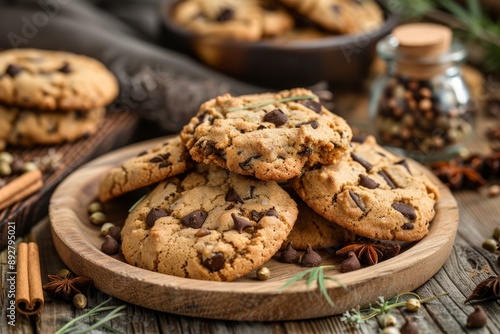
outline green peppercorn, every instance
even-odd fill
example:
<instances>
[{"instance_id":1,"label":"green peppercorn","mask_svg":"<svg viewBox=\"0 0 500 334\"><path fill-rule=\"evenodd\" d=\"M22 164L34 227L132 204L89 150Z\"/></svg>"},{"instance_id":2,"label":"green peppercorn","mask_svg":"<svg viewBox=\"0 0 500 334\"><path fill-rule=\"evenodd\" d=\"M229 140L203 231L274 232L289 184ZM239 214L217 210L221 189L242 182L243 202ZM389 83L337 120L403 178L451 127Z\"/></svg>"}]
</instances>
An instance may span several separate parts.
<instances>
[{"instance_id":1,"label":"green peppercorn","mask_svg":"<svg viewBox=\"0 0 500 334\"><path fill-rule=\"evenodd\" d=\"M100 231L101 229L101 235L104 236L108 235L111 227L115 227L115 225L113 223L107 222L102 225Z\"/></svg>"},{"instance_id":2,"label":"green peppercorn","mask_svg":"<svg viewBox=\"0 0 500 334\"><path fill-rule=\"evenodd\" d=\"M12 170L10 165L11 164L5 161L0 161L0 176L5 177L5 176L9 176L12 174Z\"/></svg>"},{"instance_id":3,"label":"green peppercorn","mask_svg":"<svg viewBox=\"0 0 500 334\"><path fill-rule=\"evenodd\" d=\"M62 278L69 278L71 276L71 272L67 269L62 269L58 271L57 276L58 276Z\"/></svg>"},{"instance_id":4,"label":"green peppercorn","mask_svg":"<svg viewBox=\"0 0 500 334\"><path fill-rule=\"evenodd\" d=\"M411 312L415 312L419 311L421 307L421 303L418 299L414 298L411 298L407 300L406 303L405 308L406 306L407 311Z\"/></svg>"},{"instance_id":5,"label":"green peppercorn","mask_svg":"<svg viewBox=\"0 0 500 334\"><path fill-rule=\"evenodd\" d=\"M107 222L107 218L105 214L102 212L98 211L91 214L89 218L90 218L91 223L95 225L101 225Z\"/></svg>"},{"instance_id":6,"label":"green peppercorn","mask_svg":"<svg viewBox=\"0 0 500 334\"><path fill-rule=\"evenodd\" d=\"M100 211L102 212L103 211L103 207L101 203L99 202L93 202L89 205L88 210L90 214Z\"/></svg>"},{"instance_id":7,"label":"green peppercorn","mask_svg":"<svg viewBox=\"0 0 500 334\"><path fill-rule=\"evenodd\" d=\"M487 239L483 242L482 247L490 252L495 252L496 248L497 250L497 246L498 242L496 240L492 239Z\"/></svg>"},{"instance_id":8,"label":"green peppercorn","mask_svg":"<svg viewBox=\"0 0 500 334\"><path fill-rule=\"evenodd\" d=\"M73 305L78 308L82 309L86 307L87 305L87 299L84 294L78 293L73 298Z\"/></svg>"},{"instance_id":9,"label":"green peppercorn","mask_svg":"<svg viewBox=\"0 0 500 334\"><path fill-rule=\"evenodd\" d=\"M25 162L23 165L22 171L26 173L27 172L29 172L38 169L38 166L33 162Z\"/></svg>"},{"instance_id":10,"label":"green peppercorn","mask_svg":"<svg viewBox=\"0 0 500 334\"><path fill-rule=\"evenodd\" d=\"M11 164L12 163L14 159L13 155L8 152L4 151L3 151L1 152L0 153L0 161L3 161L9 164Z\"/></svg>"},{"instance_id":11,"label":"green peppercorn","mask_svg":"<svg viewBox=\"0 0 500 334\"><path fill-rule=\"evenodd\" d=\"M263 281L269 279L271 274L270 270L266 267L262 267L258 269L256 273L258 279Z\"/></svg>"}]
</instances>

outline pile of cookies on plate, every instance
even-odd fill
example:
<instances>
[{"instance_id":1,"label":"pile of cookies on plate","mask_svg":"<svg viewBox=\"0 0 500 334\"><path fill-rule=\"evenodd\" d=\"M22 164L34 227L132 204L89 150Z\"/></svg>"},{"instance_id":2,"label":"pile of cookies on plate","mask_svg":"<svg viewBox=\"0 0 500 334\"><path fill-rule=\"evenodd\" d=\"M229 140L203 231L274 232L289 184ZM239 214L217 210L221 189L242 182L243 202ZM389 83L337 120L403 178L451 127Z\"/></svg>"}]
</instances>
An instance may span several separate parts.
<instances>
[{"instance_id":1,"label":"pile of cookies on plate","mask_svg":"<svg viewBox=\"0 0 500 334\"><path fill-rule=\"evenodd\" d=\"M219 37L245 41L255 41L274 38L285 39L308 39L319 38L339 34L353 34L373 30L379 27L383 22L383 13L378 4L373 0L354 1L350 0L328 0L324 1L308 0L216 0L209 1L200 0L184 0L177 3L171 14L173 21L182 27L201 36Z\"/></svg>"},{"instance_id":2,"label":"pile of cookies on plate","mask_svg":"<svg viewBox=\"0 0 500 334\"><path fill-rule=\"evenodd\" d=\"M301 88L278 92L234 97L227 94L206 102L181 132L107 172L99 185L99 199L104 202L141 187L156 184L131 210L122 229L122 253L128 263L145 269L182 277L219 281L231 281L245 275L268 261L289 241L298 249L305 249L308 244L317 249L336 246L353 240L357 235L367 238L410 242L419 240L427 234L438 195L437 189L419 170L406 160L380 147L371 136L361 140L353 138L351 129L345 120L326 109L311 91Z\"/></svg>"},{"instance_id":3,"label":"pile of cookies on plate","mask_svg":"<svg viewBox=\"0 0 500 334\"><path fill-rule=\"evenodd\" d=\"M105 107L118 95L118 84L112 73L108 71L104 65L92 58L65 52L30 49L11 49L0 52L0 150L4 149L7 144L20 146L49 145L72 141L95 132L105 117Z\"/></svg>"}]
</instances>

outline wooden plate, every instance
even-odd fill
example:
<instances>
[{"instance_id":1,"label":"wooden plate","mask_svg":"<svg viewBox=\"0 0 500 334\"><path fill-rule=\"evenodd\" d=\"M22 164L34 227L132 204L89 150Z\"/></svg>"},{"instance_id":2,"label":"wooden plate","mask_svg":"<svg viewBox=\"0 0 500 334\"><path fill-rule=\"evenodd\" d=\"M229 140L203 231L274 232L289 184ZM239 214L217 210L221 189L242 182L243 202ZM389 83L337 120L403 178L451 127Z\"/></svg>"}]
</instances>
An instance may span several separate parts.
<instances>
[{"instance_id":1,"label":"wooden plate","mask_svg":"<svg viewBox=\"0 0 500 334\"><path fill-rule=\"evenodd\" d=\"M424 170L439 188L441 197L436 206L436 216L431 224L429 233L424 239L405 248L401 254L379 264L348 273L340 273L334 270L325 271L326 275L335 277L348 287L344 289L331 280L325 282L329 296L335 303L335 307L331 307L314 283L309 286L302 280L284 289L280 289L287 280L305 269L296 264L284 264L272 259L265 264L271 270L272 276L267 282L255 280L255 271L234 282L215 282L175 277L138 268L125 263L121 255L112 257L100 252L100 246L103 241L98 227L91 225L88 219L87 206L96 199L99 181L110 168L163 140L159 138L120 149L99 158L83 166L70 175L57 189L51 199L49 210L54 244L59 255L69 268L77 274L91 277L98 289L130 303L157 310L183 315L230 320L270 321L314 318L337 314L375 300L380 296L389 297L401 292L414 290L434 275L446 261L451 251L458 225L458 206L450 191L429 172ZM106 206L106 213L117 223L123 222L129 207L140 195L118 199ZM324 252L322 264L339 264L339 258Z\"/></svg>"}]
</instances>

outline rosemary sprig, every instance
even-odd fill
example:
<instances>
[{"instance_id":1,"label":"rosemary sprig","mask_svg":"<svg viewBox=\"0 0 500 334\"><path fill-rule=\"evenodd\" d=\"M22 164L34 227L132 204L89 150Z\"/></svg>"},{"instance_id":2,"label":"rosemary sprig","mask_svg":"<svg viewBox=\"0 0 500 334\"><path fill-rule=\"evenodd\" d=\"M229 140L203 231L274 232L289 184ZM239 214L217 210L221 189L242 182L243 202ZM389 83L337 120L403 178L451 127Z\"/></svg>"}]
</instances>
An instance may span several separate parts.
<instances>
[{"instance_id":1,"label":"rosemary sprig","mask_svg":"<svg viewBox=\"0 0 500 334\"><path fill-rule=\"evenodd\" d=\"M128 213L131 213L144 199L147 195L146 193L145 195L144 195L138 200L129 208Z\"/></svg>"},{"instance_id":2,"label":"rosemary sprig","mask_svg":"<svg viewBox=\"0 0 500 334\"><path fill-rule=\"evenodd\" d=\"M286 102L291 101L302 100L306 100L316 98L316 96L312 95L296 95L298 96L293 96L275 100L271 100L257 103L248 105L241 107L235 107L227 109L227 112L230 112L242 110L255 108L275 103Z\"/></svg>"},{"instance_id":3,"label":"rosemary sprig","mask_svg":"<svg viewBox=\"0 0 500 334\"><path fill-rule=\"evenodd\" d=\"M438 295L423 299L417 294L413 292L405 292L397 295L393 297L386 301L381 295L376 303L375 301L375 306L370 305L369 307L361 310L357 309L353 309L350 311L346 311L342 316L340 320L354 327L357 327L368 320L373 318L381 314L385 314L390 313L392 309L408 305L407 304L407 300L399 301L401 297L407 296L411 296L415 298L422 304L442 297L448 295L448 293L443 293Z\"/></svg>"},{"instance_id":4,"label":"rosemary sprig","mask_svg":"<svg viewBox=\"0 0 500 334\"><path fill-rule=\"evenodd\" d=\"M295 275L287 281L284 285L280 287L280 291L282 291L293 284L306 277L307 275L306 286L309 287L315 281L320 291L325 298L330 306L334 308L334 302L329 295L325 285L325 280L330 280L336 282L337 284L345 289L348 289L345 285L336 278L331 276L325 276L324 271L326 269L332 269L336 267L332 265L328 265L326 266L320 266L305 270Z\"/></svg>"},{"instance_id":5,"label":"rosemary sprig","mask_svg":"<svg viewBox=\"0 0 500 334\"><path fill-rule=\"evenodd\" d=\"M74 333L81 334L86 333L94 329L104 325L109 321L120 316L125 315L125 313L118 313L126 307L126 305L116 306L103 306L107 303L113 299L110 298L95 307L87 312L71 320L58 330L54 334L61 334ZM95 315L106 311L110 311L107 315L90 326L83 329L81 324L75 324L80 320L86 318L91 318Z\"/></svg>"}]
</instances>

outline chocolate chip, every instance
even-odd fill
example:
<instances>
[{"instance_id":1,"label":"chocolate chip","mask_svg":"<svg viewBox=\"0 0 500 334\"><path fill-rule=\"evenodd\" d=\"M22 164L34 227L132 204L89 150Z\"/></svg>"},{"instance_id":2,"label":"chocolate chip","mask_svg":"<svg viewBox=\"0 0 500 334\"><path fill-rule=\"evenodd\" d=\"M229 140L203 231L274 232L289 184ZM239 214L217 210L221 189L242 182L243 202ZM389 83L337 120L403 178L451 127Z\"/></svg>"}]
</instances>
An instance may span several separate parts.
<instances>
[{"instance_id":1,"label":"chocolate chip","mask_svg":"<svg viewBox=\"0 0 500 334\"><path fill-rule=\"evenodd\" d=\"M312 121L299 123L294 126L297 128L299 128L306 125L310 125L313 129L317 129L319 125L319 123L315 120Z\"/></svg>"},{"instance_id":2,"label":"chocolate chip","mask_svg":"<svg viewBox=\"0 0 500 334\"><path fill-rule=\"evenodd\" d=\"M13 78L19 74L19 73L23 71L24 70L20 67L12 64L9 64L5 71L5 73L9 75L9 76Z\"/></svg>"},{"instance_id":3,"label":"chocolate chip","mask_svg":"<svg viewBox=\"0 0 500 334\"><path fill-rule=\"evenodd\" d=\"M338 5L334 4L332 5L331 6L331 10L337 14L341 14L342 12L342 7Z\"/></svg>"},{"instance_id":4,"label":"chocolate chip","mask_svg":"<svg viewBox=\"0 0 500 334\"><path fill-rule=\"evenodd\" d=\"M292 242L288 242L288 243L285 249L280 254L279 261L285 263L295 263L299 262L300 258L300 257L297 252L292 246Z\"/></svg>"},{"instance_id":5,"label":"chocolate chip","mask_svg":"<svg viewBox=\"0 0 500 334\"><path fill-rule=\"evenodd\" d=\"M113 226L109 228L108 236L109 235L115 239L118 243L121 243L121 227L117 226Z\"/></svg>"},{"instance_id":6,"label":"chocolate chip","mask_svg":"<svg viewBox=\"0 0 500 334\"><path fill-rule=\"evenodd\" d=\"M180 223L181 221L181 224L187 227L194 228L199 228L202 226L206 219L208 215L209 214L201 210L196 210L181 218Z\"/></svg>"},{"instance_id":7,"label":"chocolate chip","mask_svg":"<svg viewBox=\"0 0 500 334\"><path fill-rule=\"evenodd\" d=\"M269 112L264 115L263 120L264 122L268 122L273 124L277 127L286 124L288 118L284 112L280 109L279 108L273 110Z\"/></svg>"},{"instance_id":8,"label":"chocolate chip","mask_svg":"<svg viewBox=\"0 0 500 334\"><path fill-rule=\"evenodd\" d=\"M364 212L366 211L366 209L362 203L360 198L359 197L354 191L350 190L349 191L350 196L356 205Z\"/></svg>"},{"instance_id":9,"label":"chocolate chip","mask_svg":"<svg viewBox=\"0 0 500 334\"><path fill-rule=\"evenodd\" d=\"M255 210L252 210L250 213L251 219L255 221L256 222L258 222L264 215L264 213L262 212L260 213Z\"/></svg>"},{"instance_id":10,"label":"chocolate chip","mask_svg":"<svg viewBox=\"0 0 500 334\"><path fill-rule=\"evenodd\" d=\"M229 202L239 203L243 204L244 202L243 200L236 192L232 187L229 187L229 189L226 195L225 200Z\"/></svg>"},{"instance_id":11,"label":"chocolate chip","mask_svg":"<svg viewBox=\"0 0 500 334\"><path fill-rule=\"evenodd\" d=\"M172 164L169 160L171 153L168 153L168 152L164 154L161 154L150 159L149 162L154 163L158 163L158 167L161 168L165 168L171 166Z\"/></svg>"},{"instance_id":12,"label":"chocolate chip","mask_svg":"<svg viewBox=\"0 0 500 334\"><path fill-rule=\"evenodd\" d=\"M412 230L414 228L414 224L410 222L406 222L408 223L403 224L402 229L405 230Z\"/></svg>"},{"instance_id":13,"label":"chocolate chip","mask_svg":"<svg viewBox=\"0 0 500 334\"><path fill-rule=\"evenodd\" d=\"M277 218L279 218L278 214L274 208L273 208L269 210L268 210L265 215L268 216L273 216Z\"/></svg>"},{"instance_id":14,"label":"chocolate chip","mask_svg":"<svg viewBox=\"0 0 500 334\"><path fill-rule=\"evenodd\" d=\"M246 227L252 227L252 223L242 218L237 216L236 214L232 213L231 216L233 219L234 225L234 229L238 231L239 231L240 235Z\"/></svg>"},{"instance_id":15,"label":"chocolate chip","mask_svg":"<svg viewBox=\"0 0 500 334\"><path fill-rule=\"evenodd\" d=\"M224 156L224 152L220 149L216 148L216 142L211 140L204 140L206 141L199 142L194 146L201 148L203 156L213 155L214 154L220 156Z\"/></svg>"},{"instance_id":16,"label":"chocolate chip","mask_svg":"<svg viewBox=\"0 0 500 334\"><path fill-rule=\"evenodd\" d=\"M360 269L361 267L360 261L354 252L349 252L348 255L347 259L344 260L341 265L340 270L342 273L354 271Z\"/></svg>"},{"instance_id":17,"label":"chocolate chip","mask_svg":"<svg viewBox=\"0 0 500 334\"><path fill-rule=\"evenodd\" d=\"M211 271L211 272L218 271L223 267L224 263L225 262L223 253L217 252L210 258L208 258L203 261L203 265Z\"/></svg>"},{"instance_id":18,"label":"chocolate chip","mask_svg":"<svg viewBox=\"0 0 500 334\"><path fill-rule=\"evenodd\" d=\"M378 173L386 182L390 187L392 189L398 188L397 187L392 180L388 174L384 171L379 171Z\"/></svg>"},{"instance_id":19,"label":"chocolate chip","mask_svg":"<svg viewBox=\"0 0 500 334\"><path fill-rule=\"evenodd\" d=\"M166 211L160 208L154 208L150 210L150 211L147 215L145 220L146 224L150 227L153 227L158 219L169 215Z\"/></svg>"},{"instance_id":20,"label":"chocolate chip","mask_svg":"<svg viewBox=\"0 0 500 334\"><path fill-rule=\"evenodd\" d=\"M352 153L350 154L352 159L362 165L366 170L366 171L370 171L373 167L369 162L363 159L356 154L354 153Z\"/></svg>"},{"instance_id":21,"label":"chocolate chip","mask_svg":"<svg viewBox=\"0 0 500 334\"><path fill-rule=\"evenodd\" d=\"M106 254L108 255L112 255L117 254L119 250L119 246L118 242L114 238L109 235L105 235L105 240L101 246L101 251Z\"/></svg>"},{"instance_id":22,"label":"chocolate chip","mask_svg":"<svg viewBox=\"0 0 500 334\"><path fill-rule=\"evenodd\" d=\"M417 218L417 215L414 208L405 203L399 202L397 202L392 204L392 207L399 212L405 217L409 219L414 220Z\"/></svg>"},{"instance_id":23,"label":"chocolate chip","mask_svg":"<svg viewBox=\"0 0 500 334\"><path fill-rule=\"evenodd\" d=\"M376 189L379 185L376 181L372 179L365 175L361 174L359 175L360 179L359 184L364 187L368 188L369 189Z\"/></svg>"},{"instance_id":24,"label":"chocolate chip","mask_svg":"<svg viewBox=\"0 0 500 334\"><path fill-rule=\"evenodd\" d=\"M211 234L211 232L207 229L201 228L203 229L199 229L195 234L195 237L203 237Z\"/></svg>"},{"instance_id":25,"label":"chocolate chip","mask_svg":"<svg viewBox=\"0 0 500 334\"><path fill-rule=\"evenodd\" d=\"M405 167L409 173L411 175L412 175L409 165L406 159L403 159L395 163L398 164L399 164Z\"/></svg>"},{"instance_id":26,"label":"chocolate chip","mask_svg":"<svg viewBox=\"0 0 500 334\"><path fill-rule=\"evenodd\" d=\"M233 19L234 17L234 10L230 8L223 8L219 13L216 18L216 21L221 22L225 22Z\"/></svg>"},{"instance_id":27,"label":"chocolate chip","mask_svg":"<svg viewBox=\"0 0 500 334\"><path fill-rule=\"evenodd\" d=\"M72 72L72 70L69 64L70 63L65 62L58 70L57 68L57 71L62 73L67 74Z\"/></svg>"},{"instance_id":28,"label":"chocolate chip","mask_svg":"<svg viewBox=\"0 0 500 334\"><path fill-rule=\"evenodd\" d=\"M321 103L317 102L313 100L307 100L301 103L303 104L303 105L319 114L322 110L322 106Z\"/></svg>"},{"instance_id":29,"label":"chocolate chip","mask_svg":"<svg viewBox=\"0 0 500 334\"><path fill-rule=\"evenodd\" d=\"M247 170L251 167L250 164L253 159L257 159L261 157L261 155L258 155L250 157L244 161L238 164L242 170Z\"/></svg>"},{"instance_id":30,"label":"chocolate chip","mask_svg":"<svg viewBox=\"0 0 500 334\"><path fill-rule=\"evenodd\" d=\"M148 152L146 150L141 152L136 156L139 157L146 155Z\"/></svg>"},{"instance_id":31,"label":"chocolate chip","mask_svg":"<svg viewBox=\"0 0 500 334\"><path fill-rule=\"evenodd\" d=\"M306 247L306 250L301 259L301 266L306 267L316 267L320 265L321 263L321 257L318 253L313 250L311 245L309 243Z\"/></svg>"},{"instance_id":32,"label":"chocolate chip","mask_svg":"<svg viewBox=\"0 0 500 334\"><path fill-rule=\"evenodd\" d=\"M268 128L262 125L259 125L256 130L261 130L266 129Z\"/></svg>"}]
</instances>

